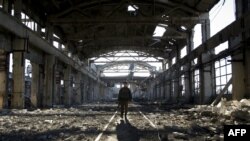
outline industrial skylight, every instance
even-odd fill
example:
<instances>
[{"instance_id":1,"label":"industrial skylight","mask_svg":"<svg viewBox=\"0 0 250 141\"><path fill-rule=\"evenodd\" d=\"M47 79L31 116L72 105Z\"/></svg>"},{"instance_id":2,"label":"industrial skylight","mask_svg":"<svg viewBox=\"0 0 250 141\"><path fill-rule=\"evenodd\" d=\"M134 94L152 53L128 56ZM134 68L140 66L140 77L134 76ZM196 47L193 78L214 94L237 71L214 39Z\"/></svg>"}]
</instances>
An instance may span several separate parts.
<instances>
[{"instance_id":1,"label":"industrial skylight","mask_svg":"<svg viewBox=\"0 0 250 141\"><path fill-rule=\"evenodd\" d=\"M166 30L167 29L161 26L156 26L155 30L153 34L153 37L162 37L164 34Z\"/></svg>"}]
</instances>

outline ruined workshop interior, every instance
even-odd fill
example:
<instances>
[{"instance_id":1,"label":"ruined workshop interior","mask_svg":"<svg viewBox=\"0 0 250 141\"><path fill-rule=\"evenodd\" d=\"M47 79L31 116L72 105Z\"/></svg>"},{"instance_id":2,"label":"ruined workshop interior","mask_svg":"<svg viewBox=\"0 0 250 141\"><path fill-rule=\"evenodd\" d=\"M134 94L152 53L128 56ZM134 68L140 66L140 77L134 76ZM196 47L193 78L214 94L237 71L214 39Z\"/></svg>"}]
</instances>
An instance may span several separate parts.
<instances>
[{"instance_id":1,"label":"ruined workshop interior","mask_svg":"<svg viewBox=\"0 0 250 141\"><path fill-rule=\"evenodd\" d=\"M0 0L0 141L143 141L220 141L227 140L227 136L250 135L250 0ZM133 100L127 100L128 110L124 118L121 112L120 91L124 87L129 88ZM239 131L231 129L227 132L228 127L233 128L239 127Z\"/></svg>"}]
</instances>

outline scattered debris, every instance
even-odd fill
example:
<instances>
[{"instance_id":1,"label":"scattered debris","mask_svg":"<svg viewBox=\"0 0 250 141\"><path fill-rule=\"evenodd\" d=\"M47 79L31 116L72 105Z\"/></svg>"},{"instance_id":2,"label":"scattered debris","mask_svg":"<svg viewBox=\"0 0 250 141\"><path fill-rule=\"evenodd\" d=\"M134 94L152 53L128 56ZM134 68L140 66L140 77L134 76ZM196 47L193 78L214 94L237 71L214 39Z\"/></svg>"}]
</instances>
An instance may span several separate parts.
<instances>
[{"instance_id":1,"label":"scattered debris","mask_svg":"<svg viewBox=\"0 0 250 141\"><path fill-rule=\"evenodd\" d=\"M240 101L227 101L223 98L216 106L206 105L188 105L178 106L164 104L160 105L134 105L136 108L130 106L130 111L128 115L128 121L125 122L123 126L115 120L108 128L106 135L103 135L104 140L108 138L124 137L121 132L132 135L132 138L137 139L139 138L146 141L156 140L160 137L162 141L167 140L206 140L210 141L215 140L223 140L223 125L228 124L250 124L250 99L244 99ZM99 104L97 105L88 105L68 108L38 109L32 111L24 109L20 110L14 109L11 110L7 109L0 111L0 140L8 141L15 140L36 140L40 141L44 140L83 140L90 141L95 139L107 123L117 108L115 104ZM155 125L157 125L158 130L152 127L150 123L139 114L138 110L142 111ZM117 121L119 117L117 114ZM126 131L127 127L130 129ZM127 138L130 135L126 135Z\"/></svg>"}]
</instances>

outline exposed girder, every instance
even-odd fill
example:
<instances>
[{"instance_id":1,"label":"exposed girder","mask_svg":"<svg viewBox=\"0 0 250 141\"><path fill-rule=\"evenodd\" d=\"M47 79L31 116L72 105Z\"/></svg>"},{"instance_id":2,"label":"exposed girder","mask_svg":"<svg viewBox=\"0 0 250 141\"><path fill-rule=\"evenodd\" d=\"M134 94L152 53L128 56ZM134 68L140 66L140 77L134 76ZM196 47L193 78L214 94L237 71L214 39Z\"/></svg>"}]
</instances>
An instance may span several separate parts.
<instances>
[{"instance_id":1,"label":"exposed girder","mask_svg":"<svg viewBox=\"0 0 250 141\"><path fill-rule=\"evenodd\" d=\"M107 3L112 4L112 3L119 4L119 2L115 1L115 2L111 0L92 0L87 2L85 1L81 2L83 3L77 3L79 4L72 6L71 4L71 7L67 9L64 9L60 12L53 15L55 17L60 17L68 14L75 10L80 9L78 8L84 9L88 9L92 7L98 6L103 3ZM200 12L196 10L191 7L188 6L177 2L173 2L172 0L156 0L154 1L155 5L171 7L177 7L184 12L188 12L193 14L195 15L199 15L200 13ZM144 0L143 2L137 1L133 1L133 3L138 4L143 3L141 4L147 3L152 4L152 2L150 1Z\"/></svg>"},{"instance_id":2,"label":"exposed girder","mask_svg":"<svg viewBox=\"0 0 250 141\"><path fill-rule=\"evenodd\" d=\"M135 61L129 60L126 60L122 61L116 61L108 63L106 63L106 64L99 67L97 68L101 71L108 67L117 65L126 64L136 64L142 66L146 68L151 72L152 72L156 71L156 67L153 66L143 61Z\"/></svg>"},{"instance_id":3,"label":"exposed girder","mask_svg":"<svg viewBox=\"0 0 250 141\"><path fill-rule=\"evenodd\" d=\"M50 22L56 25L59 24L59 25L66 24L73 24L71 23L78 24L116 24L120 23L124 24L160 24L158 23L167 24L179 24L194 23L201 22L207 19L202 16L200 17L173 17L169 18L159 17L130 17L122 18L118 17L114 18L106 18L102 17L85 19L81 18L57 18L51 17L47 20Z\"/></svg>"}]
</instances>

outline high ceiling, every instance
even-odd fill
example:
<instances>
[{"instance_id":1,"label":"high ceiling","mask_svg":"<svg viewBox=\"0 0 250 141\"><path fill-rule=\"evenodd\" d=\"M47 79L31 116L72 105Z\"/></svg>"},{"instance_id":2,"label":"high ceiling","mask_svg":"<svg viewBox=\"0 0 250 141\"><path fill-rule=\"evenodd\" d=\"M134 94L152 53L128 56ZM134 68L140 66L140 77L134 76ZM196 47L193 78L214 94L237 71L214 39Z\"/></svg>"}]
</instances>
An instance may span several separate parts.
<instances>
[{"instance_id":1,"label":"high ceiling","mask_svg":"<svg viewBox=\"0 0 250 141\"><path fill-rule=\"evenodd\" d=\"M72 46L71 50L81 58L86 58L97 57L102 54L115 50L137 50L147 52L153 56L167 58L169 54L169 50L174 50L176 46L185 46L188 31L197 23L203 20L201 16L204 13L209 11L219 0L42 0L38 1L30 0L24 0L24 3L29 6L31 10L41 17L44 23L52 25L56 31L60 32L60 36L63 41ZM163 36L153 37L156 26L160 24L166 29L166 31ZM128 11L128 6L131 6L134 11Z\"/></svg>"}]
</instances>

